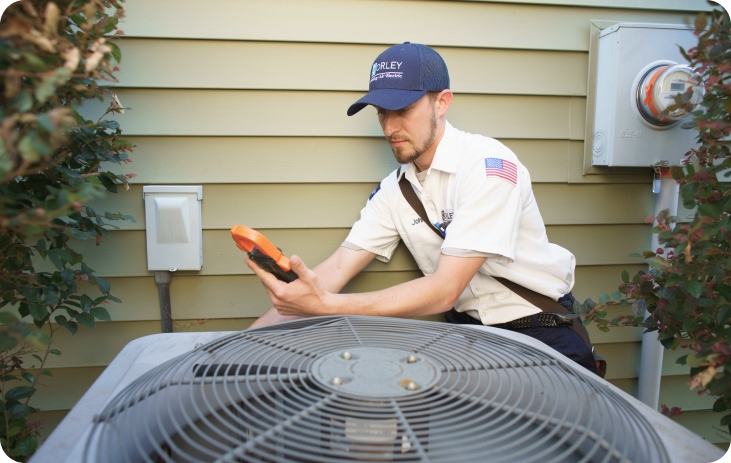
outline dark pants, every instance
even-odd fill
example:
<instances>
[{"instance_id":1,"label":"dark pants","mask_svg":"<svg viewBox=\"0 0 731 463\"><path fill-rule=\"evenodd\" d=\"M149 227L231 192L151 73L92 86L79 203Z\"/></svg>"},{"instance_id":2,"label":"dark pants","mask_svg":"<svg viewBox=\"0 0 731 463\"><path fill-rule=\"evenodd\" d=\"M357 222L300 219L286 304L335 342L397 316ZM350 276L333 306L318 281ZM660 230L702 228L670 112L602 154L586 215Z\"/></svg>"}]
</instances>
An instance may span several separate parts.
<instances>
[{"instance_id":1,"label":"dark pants","mask_svg":"<svg viewBox=\"0 0 731 463\"><path fill-rule=\"evenodd\" d=\"M532 316L532 328L510 330L532 337L546 344L593 373L598 374L596 363L591 349L576 332L567 326L553 327L542 327L538 325L537 316ZM450 323L483 325L480 321L466 314L451 310L445 313L445 320ZM573 296L569 293L557 301L572 312Z\"/></svg>"}]
</instances>

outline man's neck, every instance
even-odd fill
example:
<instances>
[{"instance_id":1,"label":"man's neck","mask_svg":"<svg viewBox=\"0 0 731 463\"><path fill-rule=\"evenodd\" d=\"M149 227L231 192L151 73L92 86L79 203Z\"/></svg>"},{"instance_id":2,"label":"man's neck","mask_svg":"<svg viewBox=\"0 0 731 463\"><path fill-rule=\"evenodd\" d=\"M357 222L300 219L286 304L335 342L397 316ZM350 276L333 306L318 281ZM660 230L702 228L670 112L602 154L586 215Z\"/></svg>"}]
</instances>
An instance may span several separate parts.
<instances>
[{"instance_id":1,"label":"man's neck","mask_svg":"<svg viewBox=\"0 0 731 463\"><path fill-rule=\"evenodd\" d=\"M436 151L445 131L446 123L445 119L438 120L438 132L437 136L433 142L413 163L417 172L421 172L429 168L434 158Z\"/></svg>"}]
</instances>

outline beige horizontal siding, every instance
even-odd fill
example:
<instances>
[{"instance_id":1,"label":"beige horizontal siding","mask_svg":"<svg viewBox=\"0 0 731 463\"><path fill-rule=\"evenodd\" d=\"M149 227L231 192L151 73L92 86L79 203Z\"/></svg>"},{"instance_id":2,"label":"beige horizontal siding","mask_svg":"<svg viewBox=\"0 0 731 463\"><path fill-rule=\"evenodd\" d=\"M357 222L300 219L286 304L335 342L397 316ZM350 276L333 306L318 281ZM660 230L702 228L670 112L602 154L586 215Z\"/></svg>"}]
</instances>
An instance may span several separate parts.
<instances>
[{"instance_id":1,"label":"beige horizontal siding","mask_svg":"<svg viewBox=\"0 0 731 463\"><path fill-rule=\"evenodd\" d=\"M639 264L630 265L625 263L624 265L603 265L577 266L576 271L576 279L573 293L576 299L582 302L588 298L598 301L598 297L603 293L610 294L617 290L618 285L622 282L621 275L623 270L627 270L630 276L641 270L647 271L647 265Z\"/></svg>"},{"instance_id":2,"label":"beige horizontal siding","mask_svg":"<svg viewBox=\"0 0 731 463\"><path fill-rule=\"evenodd\" d=\"M640 342L620 342L616 343L597 344L595 347L597 353L607 360L607 370L605 379L610 380L632 378L636 378L638 374L640 355Z\"/></svg>"},{"instance_id":3,"label":"beige horizontal siding","mask_svg":"<svg viewBox=\"0 0 731 463\"><path fill-rule=\"evenodd\" d=\"M587 51L589 44L589 20L596 19L672 23L682 23L692 17L692 13L681 13L656 10L621 10L614 8L598 8L527 5L496 3L427 1L417 3L405 0L352 0L348 1L318 0L307 1L285 0L275 2L216 0L207 2L204 9L194 2L129 0L123 4L128 17L120 27L128 37L140 37L300 42L317 42L375 44L391 44L409 41L439 46L477 47L517 49L572 50ZM330 63L312 63L316 72L329 72L338 67ZM398 27L391 26L388 20L408 17L407 21L397 20ZM436 27L424 27L429 24L440 25ZM702 4L696 0L691 5Z\"/></svg>"},{"instance_id":4,"label":"beige horizontal siding","mask_svg":"<svg viewBox=\"0 0 731 463\"><path fill-rule=\"evenodd\" d=\"M251 275L196 276L188 274L175 274L171 284L171 300L173 319L232 319L246 317L258 317L272 304L257 277ZM110 313L113 322L160 320L158 292L154 279L151 275L142 277L110 278L112 294L121 299L122 303L111 303L105 306ZM600 293L611 293L619 282L622 269L628 268L633 271L640 266L579 266L576 270L576 283L573 293L580 302L591 296L596 302ZM403 271L371 271L359 275L345 288L343 292L359 292L372 291L395 285L422 276L416 269ZM636 329L618 328L609 333L603 333L591 328L593 340L598 343L632 341L640 341L640 334ZM96 297L100 294L96 288L85 284L83 291ZM616 309L616 314L629 313L629 308Z\"/></svg>"},{"instance_id":5,"label":"beige horizontal siding","mask_svg":"<svg viewBox=\"0 0 731 463\"><path fill-rule=\"evenodd\" d=\"M718 445L724 449L729 449L729 442L728 429L724 430L720 425L720 420L727 412L689 412L674 417L671 419L698 434L710 442ZM724 462L728 457L722 459L718 462Z\"/></svg>"},{"instance_id":6,"label":"beige horizontal siding","mask_svg":"<svg viewBox=\"0 0 731 463\"><path fill-rule=\"evenodd\" d=\"M642 263L640 259L627 257L632 253L648 248L650 239L648 225L585 225L577 226L559 225L547 227L549 240L570 250L576 257L578 265L609 265ZM151 274L147 271L145 231L112 232L112 238L107 238L102 246L96 247L92 241L75 242L72 246L84 255L85 262L101 276L109 277L124 276L145 276ZM260 229L269 239L283 249L286 255L299 254L308 265L315 265L329 256L342 242L348 234L348 229ZM243 262L244 254L237 251L228 230L204 230L203 235L203 247L204 263L201 272L181 272L181 274L219 275L252 273ZM389 265L374 260L366 270L416 270L413 260L404 246L400 244Z\"/></svg>"},{"instance_id":7,"label":"beige horizontal siding","mask_svg":"<svg viewBox=\"0 0 731 463\"><path fill-rule=\"evenodd\" d=\"M124 322L98 323L94 329L83 326L82 325L74 336L67 330L61 327L53 335L52 346L62 352L60 356L49 355L45 368L96 367L106 367L122 349L127 344L133 340L147 335L161 333L160 321L142 321L140 322Z\"/></svg>"},{"instance_id":8,"label":"beige horizontal siding","mask_svg":"<svg viewBox=\"0 0 731 463\"><path fill-rule=\"evenodd\" d=\"M53 376L40 375L37 390L28 405L47 411L64 410L71 409L104 370L103 366L89 367L53 368L49 370ZM37 370L30 370L30 374L36 374Z\"/></svg>"},{"instance_id":9,"label":"beige horizontal siding","mask_svg":"<svg viewBox=\"0 0 731 463\"><path fill-rule=\"evenodd\" d=\"M390 150L382 137L204 137L125 137L136 146L131 156L132 164L104 164L103 168L118 174L137 173L134 182L143 184L282 183L301 183L320 182L333 183L378 182L398 166ZM583 141L502 139L501 141L515 153L530 172L533 183L642 183L649 188L652 180L651 168L605 169L605 174L583 175Z\"/></svg>"},{"instance_id":10,"label":"beige horizontal siding","mask_svg":"<svg viewBox=\"0 0 731 463\"><path fill-rule=\"evenodd\" d=\"M641 332L633 328L619 327L611 328L610 333L616 334L611 340L600 336L598 331L590 327L590 335L598 353L606 359L608 364L607 379L615 379L638 378L641 344ZM687 394L678 384L689 379L689 366L676 364L676 359L689 352L680 350L676 351L664 350L662 364L663 387L665 387L665 379L669 379L664 394L668 401ZM637 341L633 342L627 334L634 332ZM707 403L703 402L700 408L706 408ZM682 400L695 400L690 397ZM694 391L689 395L697 395Z\"/></svg>"},{"instance_id":11,"label":"beige horizontal siding","mask_svg":"<svg viewBox=\"0 0 731 463\"><path fill-rule=\"evenodd\" d=\"M230 229L233 225L242 224L256 228L348 228L359 218L359 214L377 183L359 184L337 184L314 183L306 184L216 184L203 186L202 216L203 230L220 229ZM545 225L631 224L644 223L647 216L652 214L655 198L648 186L639 184L627 185L599 184L595 185L537 184L533 188ZM126 230L145 230L145 217L141 186L134 186L128 191L108 195L104 200L89 204L99 213L107 212L131 214L136 222L120 221L112 223Z\"/></svg>"},{"instance_id":12,"label":"beige horizontal siding","mask_svg":"<svg viewBox=\"0 0 731 463\"><path fill-rule=\"evenodd\" d=\"M129 38L119 41L125 65L116 76L120 81L112 85L124 87L165 88L320 90L335 91L367 91L371 62L384 48L380 45L367 45L195 40L134 39ZM582 52L567 52L454 48L436 48L448 64L452 90L459 93L559 95L586 96L587 54ZM536 78L536 69L541 69L541 78ZM511 72L496 72L497 69Z\"/></svg>"},{"instance_id":13,"label":"beige horizontal siding","mask_svg":"<svg viewBox=\"0 0 731 463\"><path fill-rule=\"evenodd\" d=\"M104 164L103 168L118 174L137 173L134 182L143 184L228 183L341 183L378 182L399 166L383 137L356 138L328 137L125 137L136 146L131 156L132 164ZM533 182L566 182L568 173L566 167L569 145L566 140L528 140L502 139L503 143L513 150L530 172Z\"/></svg>"},{"instance_id":14,"label":"beige horizontal siding","mask_svg":"<svg viewBox=\"0 0 731 463\"><path fill-rule=\"evenodd\" d=\"M124 107L132 109L113 116L124 128L124 135L231 136L364 136L383 137L373 108L367 108L352 117L346 115L347 108L362 96L363 92L239 90L123 89L118 89L117 94ZM456 94L449 113L449 121L460 130L497 138L566 139L582 140L584 136L585 97L529 96ZM91 100L84 103L80 111L86 118L97 119L104 113L110 101Z\"/></svg>"},{"instance_id":15,"label":"beige horizontal siding","mask_svg":"<svg viewBox=\"0 0 731 463\"><path fill-rule=\"evenodd\" d=\"M40 435L40 441L43 442L65 417L68 413L69 410L56 410L46 411L42 410L31 416L31 420L38 419L43 420L42 425L39 431Z\"/></svg>"},{"instance_id":16,"label":"beige horizontal siding","mask_svg":"<svg viewBox=\"0 0 731 463\"><path fill-rule=\"evenodd\" d=\"M660 392L659 403L672 407L676 406L685 411L696 410L701 410L712 411L714 401L718 398L706 394L698 395L698 390L690 391L688 384L690 379L689 368L686 366L685 374L674 376L663 376Z\"/></svg>"},{"instance_id":17,"label":"beige horizontal siding","mask_svg":"<svg viewBox=\"0 0 731 463\"><path fill-rule=\"evenodd\" d=\"M590 167L595 172L590 175L584 175L584 164L586 161L584 155L584 141L569 141L568 154L568 183L642 183L650 190L654 173L650 167L644 168L620 168L598 167Z\"/></svg>"}]
</instances>

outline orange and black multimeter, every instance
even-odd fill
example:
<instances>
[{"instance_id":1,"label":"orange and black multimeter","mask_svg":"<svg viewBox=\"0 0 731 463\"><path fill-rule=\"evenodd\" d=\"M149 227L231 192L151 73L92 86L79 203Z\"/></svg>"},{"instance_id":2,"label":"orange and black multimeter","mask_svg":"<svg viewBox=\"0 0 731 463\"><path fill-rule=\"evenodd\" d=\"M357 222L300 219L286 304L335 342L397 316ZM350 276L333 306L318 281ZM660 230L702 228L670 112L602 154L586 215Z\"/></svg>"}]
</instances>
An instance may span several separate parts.
<instances>
[{"instance_id":1,"label":"orange and black multimeter","mask_svg":"<svg viewBox=\"0 0 731 463\"><path fill-rule=\"evenodd\" d=\"M263 269L273 274L280 280L288 283L297 279L299 277L290 267L289 259L283 255L281 250L272 243L262 234L248 227L240 225L236 225L230 229L233 238L238 248L247 253L249 257Z\"/></svg>"}]
</instances>

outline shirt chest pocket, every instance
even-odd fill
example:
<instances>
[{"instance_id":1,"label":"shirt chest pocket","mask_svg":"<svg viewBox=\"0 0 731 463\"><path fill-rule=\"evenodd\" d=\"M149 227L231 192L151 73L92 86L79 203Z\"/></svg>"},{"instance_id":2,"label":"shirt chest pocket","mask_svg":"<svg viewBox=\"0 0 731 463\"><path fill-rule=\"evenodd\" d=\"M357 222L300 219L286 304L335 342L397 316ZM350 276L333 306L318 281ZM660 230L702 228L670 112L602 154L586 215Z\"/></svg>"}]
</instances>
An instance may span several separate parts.
<instances>
[{"instance_id":1,"label":"shirt chest pocket","mask_svg":"<svg viewBox=\"0 0 731 463\"><path fill-rule=\"evenodd\" d=\"M428 226L418 215L414 214L413 216L408 216L402 219L402 224L404 232L403 238L407 245L411 245L423 242L426 234L431 232Z\"/></svg>"}]
</instances>

